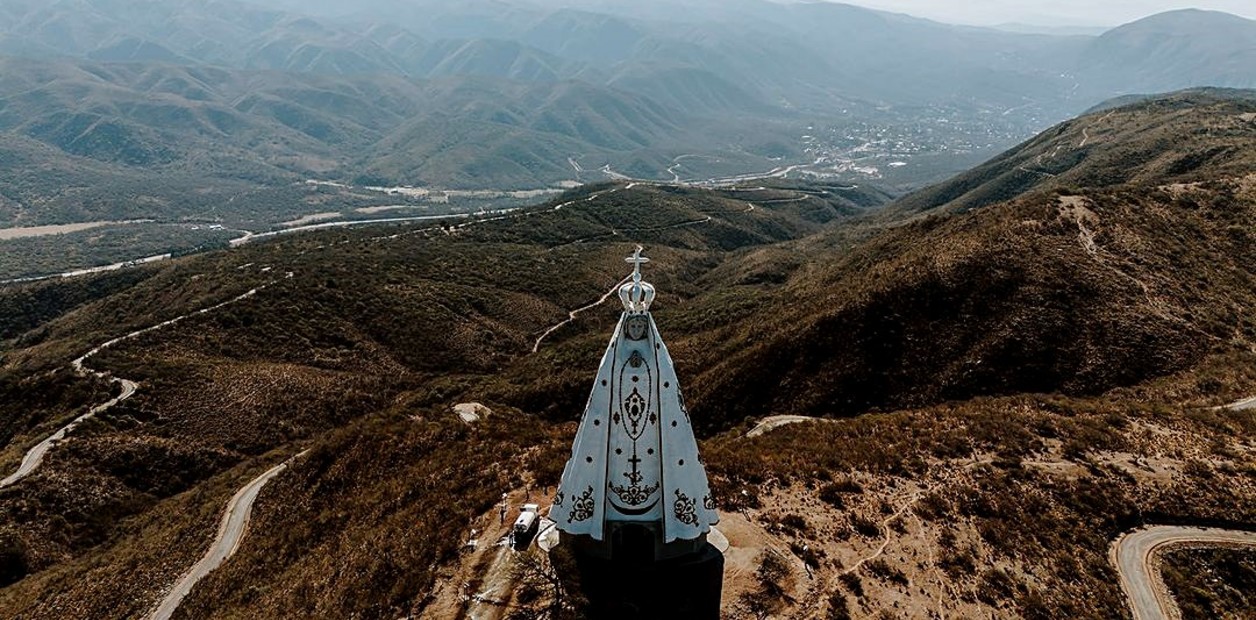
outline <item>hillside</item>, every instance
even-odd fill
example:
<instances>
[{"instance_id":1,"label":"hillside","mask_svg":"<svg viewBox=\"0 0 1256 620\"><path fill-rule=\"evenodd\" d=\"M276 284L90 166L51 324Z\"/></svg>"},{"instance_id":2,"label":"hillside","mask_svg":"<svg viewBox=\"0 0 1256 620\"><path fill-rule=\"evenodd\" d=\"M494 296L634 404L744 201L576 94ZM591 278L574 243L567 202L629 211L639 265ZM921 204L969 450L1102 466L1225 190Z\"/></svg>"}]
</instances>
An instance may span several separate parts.
<instances>
[{"instance_id":1,"label":"hillside","mask_svg":"<svg viewBox=\"0 0 1256 620\"><path fill-rule=\"evenodd\" d=\"M1256 22L1221 12L1196 10L1180 10L1155 15L1111 30L1090 43L1081 58L1082 75L1096 85L1105 82L1122 85L1110 92L1161 92L1199 85L1238 88L1256 88L1256 81L1248 69L1256 60Z\"/></svg>"},{"instance_id":2,"label":"hillside","mask_svg":"<svg viewBox=\"0 0 1256 620\"><path fill-rule=\"evenodd\" d=\"M181 260L166 268L141 270L121 279L108 276L78 289L56 282L4 288L7 343L3 354L6 415L17 432L1 458L8 467L37 438L106 387L77 379L63 368L64 358L91 344L260 288L256 304L233 305L135 340L135 350L107 349L98 362L121 375L134 375L145 386L130 400L84 429L72 450L61 451L28 483L0 491L7 534L21 539L23 569L58 581L68 571L92 570L101 554L133 554L126 532L165 510L163 501L218 502L210 487L222 488L253 467L254 459L348 426L399 398L417 398L443 381L492 373L529 351L540 332L621 279L622 253L632 239L650 243L680 281L710 268L723 253L810 234L828 221L860 211L851 198L811 199L751 210L743 199L682 190L626 189L622 185L592 189L511 218L453 229L432 224L427 230L388 229L316 235ZM88 589L64 593L102 614L131 617L148 599L106 600L118 581L82 581ZM151 584L163 582L178 565L173 559L132 575ZM19 603L17 590L6 590L1 605L42 606L61 596ZM64 476L78 481L57 491L43 482ZM178 518L176 527L194 535L198 524ZM468 495L467 510L479 510L480 500Z\"/></svg>"},{"instance_id":3,"label":"hillside","mask_svg":"<svg viewBox=\"0 0 1256 620\"><path fill-rule=\"evenodd\" d=\"M774 303L791 311L731 326L708 344L716 349L696 362L704 374L718 378L701 392L708 416L735 420L758 411L821 413L915 406L982 395L1033 392L1098 393L1191 368L1213 351L1252 346L1254 324L1236 309L1253 303L1252 174L1256 167L1249 145L1256 136L1256 104L1249 93L1183 93L1068 122L956 179L898 201L881 220L887 231L864 241L843 232L807 241L804 252L826 258L799 268ZM753 386L748 399L731 386Z\"/></svg>"},{"instance_id":4,"label":"hillside","mask_svg":"<svg viewBox=\"0 0 1256 620\"><path fill-rule=\"evenodd\" d=\"M392 76L331 78L308 74L281 74L158 65L48 62L0 58L0 130L6 137L6 223L26 225L98 219L171 218L195 214L203 197L182 205L187 193L223 192L223 183L252 188L283 186L312 177L368 178L374 182L441 180L445 187L479 189L535 188L575 175L567 157L578 156L591 166L610 158L623 159L628 166L638 157L654 158L653 170L667 167L662 154L684 142L703 144L711 141L697 135L690 117L643 97L577 82L549 86L459 78L420 82ZM218 215L240 215L238 208L217 204ZM152 198L137 198L133 191L148 192ZM65 213L71 203L80 213Z\"/></svg>"},{"instance_id":5,"label":"hillside","mask_svg":"<svg viewBox=\"0 0 1256 620\"><path fill-rule=\"evenodd\" d=\"M66 56L110 62L152 62L334 74L399 73L419 61L425 51L424 41L411 34L399 42L397 32L387 41L374 40L369 34L382 35L379 31L363 33L310 19L297 12L272 11L232 0L153 2L120 2L100 0L59 0L49 3L18 1L5 3L0 9L0 51L6 54L33 57Z\"/></svg>"},{"instance_id":6,"label":"hillside","mask_svg":"<svg viewBox=\"0 0 1256 620\"><path fill-rule=\"evenodd\" d=\"M1250 138L1250 114L1256 111L1256 91L1230 90L1195 90L1164 96L1149 95L1124 98L1102 105L1075 120L1064 122L986 163L945 182L919 191L899 202L893 209L900 214L969 210L1028 194L1080 188L1161 185L1201 178L1229 178L1243 175L1256 164L1256 156L1246 147Z\"/></svg>"},{"instance_id":7,"label":"hillside","mask_svg":"<svg viewBox=\"0 0 1256 620\"><path fill-rule=\"evenodd\" d=\"M927 193L876 213L885 196L867 188L782 182L722 191L623 183L586 187L522 212L474 220L311 233L89 278L0 287L0 415L12 433L0 454L6 474L29 447L119 388L72 372L70 361L108 340L135 332L89 358L85 365L140 384L136 394L83 424L29 477L0 491L0 611L27 618L129 618L146 612L206 547L223 504L238 488L274 464L303 452L261 495L239 554L194 589L175 617L397 617L428 613L473 557L457 552L471 530L495 522L494 501L554 484L615 310L594 303L626 274L622 257L639 242L647 247L660 327L675 358L729 531L745 534L737 579L726 591L725 608L733 618L825 611L831 617L872 617L894 607L909 615L1111 618L1126 613L1106 552L1112 536L1154 518L1250 524L1256 517L1250 413L1210 410L1256 390L1256 324L1244 309L1256 304L1256 170L1238 148L1256 136L1247 94L1184 93L1081 119L1022 146L1048 153L1089 135L1064 184L1018 188L996 201L959 205ZM828 419L745 438L753 421L774 414L809 414ZM494 411L477 427L461 423L449 407L474 400ZM787 565L778 584L753 577L771 548ZM961 178L962 197L1003 193ZM1201 129L1185 141L1160 137L1192 122ZM1147 153L1133 164L1117 154Z\"/></svg>"}]
</instances>

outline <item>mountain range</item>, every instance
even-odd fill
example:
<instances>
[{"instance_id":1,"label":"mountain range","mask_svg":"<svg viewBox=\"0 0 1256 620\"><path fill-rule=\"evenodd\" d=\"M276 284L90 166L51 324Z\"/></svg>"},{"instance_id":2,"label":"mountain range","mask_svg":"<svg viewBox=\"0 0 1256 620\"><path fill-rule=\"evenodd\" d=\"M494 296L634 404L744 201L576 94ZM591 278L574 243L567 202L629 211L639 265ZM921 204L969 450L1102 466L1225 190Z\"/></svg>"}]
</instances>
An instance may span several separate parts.
<instances>
[{"instance_id":1,"label":"mountain range","mask_svg":"<svg viewBox=\"0 0 1256 620\"><path fill-rule=\"evenodd\" d=\"M1056 115L1083 100L1095 101L1128 92L1200 86L1251 87L1254 78L1248 68L1256 22L1223 13L1187 10L1156 15L1095 36L1021 35L998 30L954 26L835 3L780 4L754 0L732 3L605 3L541 4L476 0L464 3L378 1L344 6L276 2L242 3L234 0L157 2L132 0L60 0L50 3L4 2L0 52L38 58L61 56L110 62L153 62L342 75L392 73L416 78L477 75L533 81L579 79L598 85L614 84L621 74L688 69L704 72L706 78L742 90L751 100L806 109L829 109L835 97L884 104L965 102L977 106L1032 102Z\"/></svg>"},{"instance_id":2,"label":"mountain range","mask_svg":"<svg viewBox=\"0 0 1256 620\"><path fill-rule=\"evenodd\" d=\"M620 178L704 180L797 164L801 174L911 189L942 178L1109 97L1197 86L1256 87L1256 22L1221 13L1188 10L1157 15L1096 36L1054 36L955 26L835 3L781 4L757 0L732 2L540 4L520 1L321 3L106 0L10 1L0 3L0 125L13 166L6 166L5 222L13 226L129 216L168 219L164 208L134 209L135 204L169 205L207 185L277 186L309 178L475 189L523 188ZM102 190L97 173L150 185L152 192ZM199 207L174 214L212 219L211 210Z\"/></svg>"}]
</instances>

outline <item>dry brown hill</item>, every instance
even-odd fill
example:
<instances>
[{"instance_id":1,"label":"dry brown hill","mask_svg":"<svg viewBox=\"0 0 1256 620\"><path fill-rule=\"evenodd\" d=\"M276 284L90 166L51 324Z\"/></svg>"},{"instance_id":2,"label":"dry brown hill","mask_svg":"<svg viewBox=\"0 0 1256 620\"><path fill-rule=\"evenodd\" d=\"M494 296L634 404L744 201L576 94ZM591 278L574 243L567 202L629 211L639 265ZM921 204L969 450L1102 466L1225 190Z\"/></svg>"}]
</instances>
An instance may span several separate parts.
<instances>
[{"instance_id":1,"label":"dry brown hill","mask_svg":"<svg viewBox=\"0 0 1256 620\"><path fill-rule=\"evenodd\" d=\"M1256 295L1256 101L1188 94L1144 103L1072 122L950 184L906 199L889 208L903 213L928 204L926 212L861 239L844 229L799 242L792 252L808 257L805 265L787 255L755 254L739 266L741 274L769 269L759 261L798 264L787 284L761 301L774 310L748 315L702 338L692 372L702 377L694 396L706 418L734 422L757 412L832 414L927 404L987 394L1050 392L1093 394L1193 367L1212 351L1251 350L1256 344L1256 325L1250 312ZM1056 167L1059 176L986 205L1015 172L995 173L1053 151L1073 165ZM989 181L940 204L935 196L956 193L979 175ZM1090 136L1085 150L1072 149L1083 136Z\"/></svg>"},{"instance_id":2,"label":"dry brown hill","mask_svg":"<svg viewBox=\"0 0 1256 620\"><path fill-rule=\"evenodd\" d=\"M832 617L875 617L879 613L1105 618L1121 614L1122 599L1105 555L1111 535L1153 518L1250 522L1256 517L1251 416L1207 410L1254 388L1255 366L1256 169L1248 159L1256 125L1247 96L1185 94L1088 117L1034 148L1061 156L1080 137L1098 160L1080 159L1068 184L1027 188L996 202L858 217L877 197L832 187L715 192L640 185L595 187L498 221L319 233L174 261L121 275L0 288L4 325L0 413L11 432L0 459L7 473L31 445L117 388L71 374L68 362L104 341L186 314L189 318L108 347L87 364L141 383L138 394L75 431L35 474L0 494L0 612L28 618L141 616L207 547L222 505L239 487L276 462L309 447L259 498L249 536L234 558L191 593L179 617L400 617L423 614L441 581L461 568L458 548L503 491L554 483L615 309L597 305L535 345L539 335L607 292L626 272L622 257L638 242L648 245L660 327L672 347L724 510L791 562L785 597L764 594L748 576L725 601L733 617L820 610ZM808 413L836 419L744 439L747 422L773 413ZM475 399L495 411L478 427L466 428L448 408ZM1192 127L1204 129L1190 140L1160 141L1139 127ZM1148 153L1168 149L1103 176L1125 153ZM1221 153L1188 170L1171 164L1212 149ZM211 312L190 314L252 290L257 293Z\"/></svg>"}]
</instances>

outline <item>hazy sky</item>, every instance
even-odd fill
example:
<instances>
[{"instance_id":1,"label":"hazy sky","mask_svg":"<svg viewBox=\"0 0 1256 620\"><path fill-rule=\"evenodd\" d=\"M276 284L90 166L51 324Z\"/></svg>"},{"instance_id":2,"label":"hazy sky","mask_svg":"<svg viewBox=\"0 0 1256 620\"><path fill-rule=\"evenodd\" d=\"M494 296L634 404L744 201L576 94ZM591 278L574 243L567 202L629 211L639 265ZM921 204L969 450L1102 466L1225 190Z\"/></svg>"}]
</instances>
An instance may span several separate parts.
<instances>
[{"instance_id":1,"label":"hazy sky","mask_svg":"<svg viewBox=\"0 0 1256 620\"><path fill-rule=\"evenodd\" d=\"M1014 22L1047 25L1109 26L1123 24L1155 13L1182 8L1198 8L1218 10L1256 19L1256 0L1200 0L1196 3L1170 0L840 0L846 3L899 12L951 23L990 25Z\"/></svg>"}]
</instances>

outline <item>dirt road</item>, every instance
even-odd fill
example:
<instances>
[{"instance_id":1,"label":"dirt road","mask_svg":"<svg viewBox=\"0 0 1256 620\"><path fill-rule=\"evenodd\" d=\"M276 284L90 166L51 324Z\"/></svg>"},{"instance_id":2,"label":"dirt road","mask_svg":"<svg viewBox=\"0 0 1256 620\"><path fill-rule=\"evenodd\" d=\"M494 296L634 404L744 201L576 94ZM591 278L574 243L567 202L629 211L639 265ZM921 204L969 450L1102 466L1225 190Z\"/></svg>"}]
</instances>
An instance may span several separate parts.
<instances>
[{"instance_id":1,"label":"dirt road","mask_svg":"<svg viewBox=\"0 0 1256 620\"><path fill-rule=\"evenodd\" d=\"M137 383L123 379L117 380L122 386L122 392L114 398L91 409L37 444L26 453L17 471L0 481L0 489L13 485L33 473L42 463L45 456L57 443L61 441L80 424L132 396L138 387Z\"/></svg>"},{"instance_id":2,"label":"dirt road","mask_svg":"<svg viewBox=\"0 0 1256 620\"><path fill-rule=\"evenodd\" d=\"M560 328L574 321L578 315L601 305L617 293L620 287L628 281L630 276L614 284L600 299L587 305L570 312L567 319L552 326L539 336L535 342L532 352L536 353L545 339Z\"/></svg>"},{"instance_id":3,"label":"dirt road","mask_svg":"<svg viewBox=\"0 0 1256 620\"><path fill-rule=\"evenodd\" d=\"M1236 402L1226 406L1225 408L1234 411L1239 411L1256 410L1256 397L1251 397Z\"/></svg>"},{"instance_id":4,"label":"dirt road","mask_svg":"<svg viewBox=\"0 0 1256 620\"><path fill-rule=\"evenodd\" d=\"M35 445L25 455L17 471L0 481L0 488L8 487L29 476L41 466L47 453L72 432L77 426L133 396L139 386L137 382L115 377L106 372L94 370L86 366L87 360L104 350L117 344L142 335L180 322L190 317L208 313L251 297L275 282L271 282L230 299L212 306L200 309L148 327L134 331L101 344L71 362L72 369L81 376L93 376L120 385L122 389L118 396L89 410ZM287 277L293 277L290 272Z\"/></svg>"},{"instance_id":5,"label":"dirt road","mask_svg":"<svg viewBox=\"0 0 1256 620\"><path fill-rule=\"evenodd\" d=\"M780 427L792 424L813 421L824 422L829 420L807 416L791 415L780 415L765 418L756 424L756 426L746 433L745 437L750 438L757 437L765 433Z\"/></svg>"},{"instance_id":6,"label":"dirt road","mask_svg":"<svg viewBox=\"0 0 1256 620\"><path fill-rule=\"evenodd\" d=\"M208 552L176 583L153 613L149 616L149 620L168 620L196 584L234 554L246 533L254 504L263 487L272 479L287 468L292 461L304 454L304 452L272 468L250 482L238 491L228 503L215 539Z\"/></svg>"}]
</instances>

